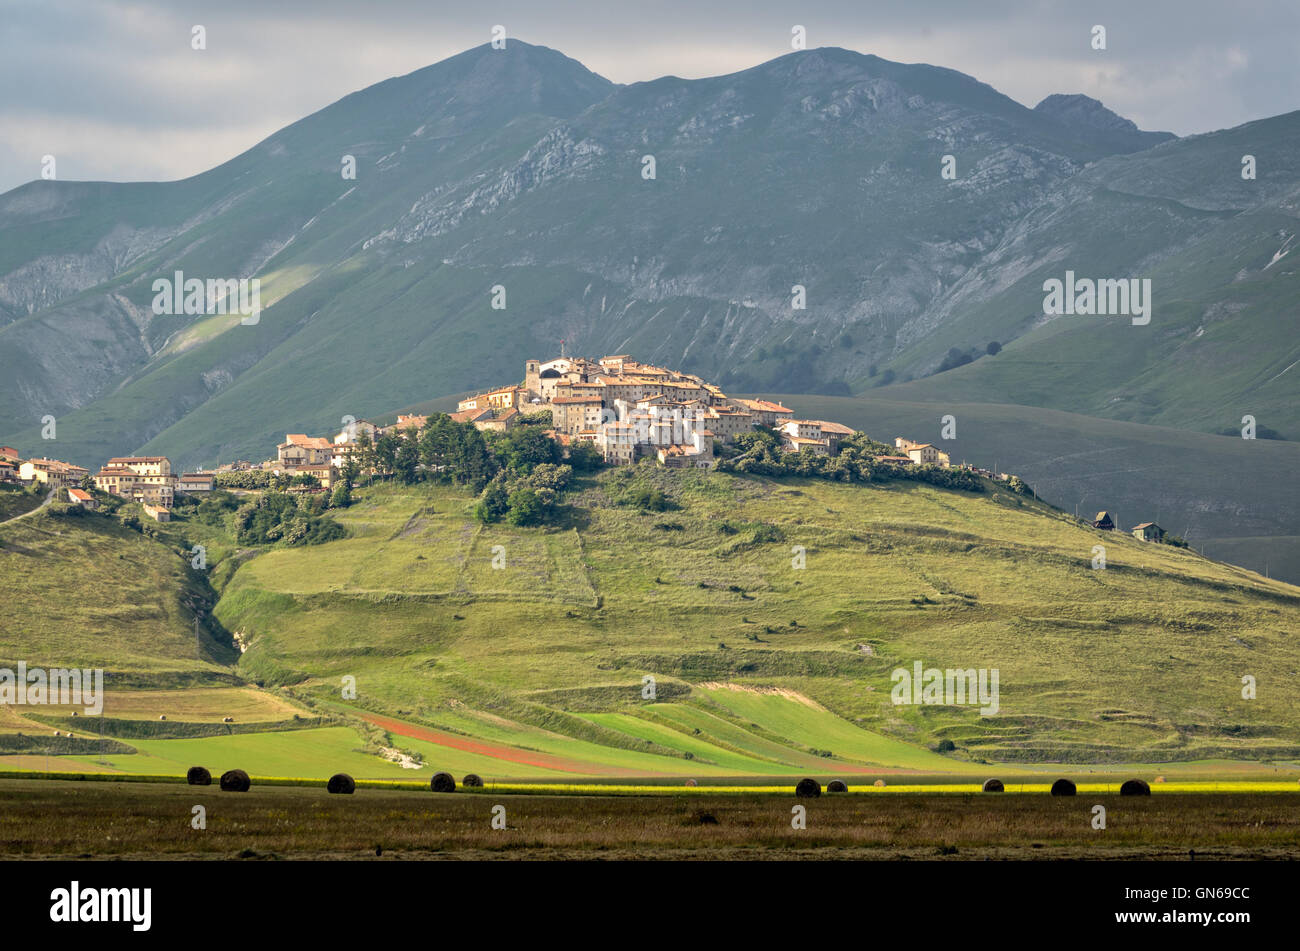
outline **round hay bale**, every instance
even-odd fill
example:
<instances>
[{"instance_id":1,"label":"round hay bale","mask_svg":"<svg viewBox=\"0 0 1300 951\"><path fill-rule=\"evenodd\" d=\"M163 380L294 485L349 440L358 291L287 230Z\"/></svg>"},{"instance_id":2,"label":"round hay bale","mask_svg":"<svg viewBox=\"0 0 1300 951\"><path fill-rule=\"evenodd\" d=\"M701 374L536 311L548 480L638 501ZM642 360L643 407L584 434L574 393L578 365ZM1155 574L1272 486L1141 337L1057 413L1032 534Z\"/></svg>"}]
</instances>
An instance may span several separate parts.
<instances>
[{"instance_id":1,"label":"round hay bale","mask_svg":"<svg viewBox=\"0 0 1300 951\"><path fill-rule=\"evenodd\" d=\"M1149 796L1151 793L1150 786L1144 781L1140 779L1130 779L1122 784L1120 791L1120 796Z\"/></svg>"},{"instance_id":2,"label":"round hay bale","mask_svg":"<svg viewBox=\"0 0 1300 951\"><path fill-rule=\"evenodd\" d=\"M795 789L795 793L797 797L806 798L815 798L821 796L821 789L820 785L816 780L809 778L804 778L799 781Z\"/></svg>"},{"instance_id":3,"label":"round hay bale","mask_svg":"<svg viewBox=\"0 0 1300 951\"><path fill-rule=\"evenodd\" d=\"M1068 779L1062 778L1054 782L1051 788L1051 796L1075 796L1077 792L1076 784Z\"/></svg>"},{"instance_id":4,"label":"round hay bale","mask_svg":"<svg viewBox=\"0 0 1300 951\"><path fill-rule=\"evenodd\" d=\"M212 779L210 771L202 766L192 766L187 771L186 778L188 785L194 785L207 786L211 785Z\"/></svg>"},{"instance_id":5,"label":"round hay bale","mask_svg":"<svg viewBox=\"0 0 1300 951\"><path fill-rule=\"evenodd\" d=\"M61 735L61 731L57 730L54 730L53 733L56 737Z\"/></svg>"},{"instance_id":6,"label":"round hay bale","mask_svg":"<svg viewBox=\"0 0 1300 951\"><path fill-rule=\"evenodd\" d=\"M330 777L327 783L327 791L331 794L354 794L356 786L355 782L350 775L343 773L338 773Z\"/></svg>"},{"instance_id":7,"label":"round hay bale","mask_svg":"<svg viewBox=\"0 0 1300 951\"><path fill-rule=\"evenodd\" d=\"M164 721L168 718L164 715L160 715L159 718L160 721Z\"/></svg>"},{"instance_id":8,"label":"round hay bale","mask_svg":"<svg viewBox=\"0 0 1300 951\"><path fill-rule=\"evenodd\" d=\"M482 788L484 785L483 779L476 774L467 774L462 781L462 785L467 788Z\"/></svg>"},{"instance_id":9,"label":"round hay bale","mask_svg":"<svg viewBox=\"0 0 1300 951\"><path fill-rule=\"evenodd\" d=\"M1164 776L1157 776L1153 782L1159 783L1163 783L1166 781Z\"/></svg>"},{"instance_id":10,"label":"round hay bale","mask_svg":"<svg viewBox=\"0 0 1300 951\"><path fill-rule=\"evenodd\" d=\"M444 793L450 793L455 791L456 785L454 778L450 774L443 772L439 772L432 777L430 787L433 792Z\"/></svg>"},{"instance_id":11,"label":"round hay bale","mask_svg":"<svg viewBox=\"0 0 1300 951\"><path fill-rule=\"evenodd\" d=\"M233 723L234 718L228 716L223 718L223 723Z\"/></svg>"},{"instance_id":12,"label":"round hay bale","mask_svg":"<svg viewBox=\"0 0 1300 951\"><path fill-rule=\"evenodd\" d=\"M874 787L884 788L888 784L882 779L877 779L873 784Z\"/></svg>"},{"instance_id":13,"label":"round hay bale","mask_svg":"<svg viewBox=\"0 0 1300 951\"><path fill-rule=\"evenodd\" d=\"M689 779L685 781L685 786L689 787L693 787L697 786L697 781L693 779Z\"/></svg>"},{"instance_id":14,"label":"round hay bale","mask_svg":"<svg viewBox=\"0 0 1300 951\"><path fill-rule=\"evenodd\" d=\"M827 785L826 789L827 793L840 793L847 792L848 788L845 782L840 780L832 780Z\"/></svg>"},{"instance_id":15,"label":"round hay bale","mask_svg":"<svg viewBox=\"0 0 1300 951\"><path fill-rule=\"evenodd\" d=\"M982 792L1005 792L1003 781L995 778L990 778L983 783L982 788Z\"/></svg>"},{"instance_id":16,"label":"round hay bale","mask_svg":"<svg viewBox=\"0 0 1300 951\"><path fill-rule=\"evenodd\" d=\"M221 791L246 792L251 788L251 781L246 771L235 769L223 773L219 781Z\"/></svg>"}]
</instances>

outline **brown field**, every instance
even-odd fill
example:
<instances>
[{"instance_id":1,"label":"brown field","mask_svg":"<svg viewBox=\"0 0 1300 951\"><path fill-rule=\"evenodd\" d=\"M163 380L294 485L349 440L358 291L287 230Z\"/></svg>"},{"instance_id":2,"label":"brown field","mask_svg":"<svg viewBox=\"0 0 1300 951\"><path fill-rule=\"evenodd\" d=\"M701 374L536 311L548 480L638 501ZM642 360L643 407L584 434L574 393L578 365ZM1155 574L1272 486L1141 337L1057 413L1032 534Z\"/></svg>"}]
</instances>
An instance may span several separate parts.
<instances>
[{"instance_id":1,"label":"brown field","mask_svg":"<svg viewBox=\"0 0 1300 951\"><path fill-rule=\"evenodd\" d=\"M789 859L1188 859L1189 848L1205 859L1300 859L1300 803L1294 795L1262 793L1170 794L1139 798L1084 794L1071 798L1015 794L843 796L798 801L807 807L807 830L791 829L792 796L735 794L679 797L504 795L495 792L442 794L362 788L353 796L329 796L323 788L257 787L245 795L176 784L13 780L0 780L0 855L10 858L304 858L374 859L380 847L383 859L558 859ZM1107 830L1091 828L1092 807L1099 803L1107 807ZM207 829L191 829L192 806L207 808ZM505 806L507 829L491 829L492 807Z\"/></svg>"}]
</instances>

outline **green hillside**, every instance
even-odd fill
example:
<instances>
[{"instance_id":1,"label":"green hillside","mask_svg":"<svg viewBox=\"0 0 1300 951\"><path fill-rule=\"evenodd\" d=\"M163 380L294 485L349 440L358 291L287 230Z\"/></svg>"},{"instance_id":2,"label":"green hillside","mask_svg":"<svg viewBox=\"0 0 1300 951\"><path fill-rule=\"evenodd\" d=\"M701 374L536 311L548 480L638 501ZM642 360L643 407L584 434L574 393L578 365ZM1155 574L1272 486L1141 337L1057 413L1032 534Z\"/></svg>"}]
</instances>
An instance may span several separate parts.
<instances>
[{"instance_id":1,"label":"green hillside","mask_svg":"<svg viewBox=\"0 0 1300 951\"><path fill-rule=\"evenodd\" d=\"M1294 474L1300 470L1300 443L1205 434L1020 405L982 403L970 400L927 401L893 398L909 389L893 387L852 398L790 394L779 398L803 417L838 420L890 442L896 434L937 443L957 460L1021 475L1045 501L1084 516L1108 509L1127 527L1152 520L1181 536L1205 555L1294 583L1300 582L1300 496ZM955 439L943 439L942 418L950 414L956 419Z\"/></svg>"},{"instance_id":2,"label":"green hillside","mask_svg":"<svg viewBox=\"0 0 1300 951\"><path fill-rule=\"evenodd\" d=\"M640 701L641 676L658 677L661 698L710 712L798 748L828 747L837 758L867 762L871 744L892 736L918 747L955 737L962 758L1087 759L1293 755L1287 677L1300 655L1286 625L1300 606L1297 589L1182 551L1088 529L1037 503L997 490L974 495L912 485L864 487L645 470L635 477L659 482L679 508L649 514L612 503L629 473L604 474L576 498L569 526L547 530L479 526L467 516L468 497L450 489L376 489L339 517L353 537L323 546L273 551L242 567L225 591L217 615L251 644L242 664L309 685L312 696L328 697L343 674L355 675L365 707L471 732L459 711L469 708L608 743L553 711L609 711L669 726L675 722ZM894 707L889 701L890 671L919 659L928 665L1000 668L1003 700L997 717L943 707ZM778 697L752 710L742 693L701 688L705 682L783 688L812 703ZM1272 697L1241 701L1239 669L1271 671ZM850 730L871 731L856 743L810 715L825 706ZM1094 544L1107 545L1108 569L1090 569ZM807 568L791 568L791 548L806 547ZM491 569L494 546L502 546L507 567ZM771 705L799 714L787 722Z\"/></svg>"},{"instance_id":3,"label":"green hillside","mask_svg":"<svg viewBox=\"0 0 1300 951\"><path fill-rule=\"evenodd\" d=\"M109 517L43 513L0 529L0 573L11 608L4 625L4 656L37 664L103 664L124 688L180 685L173 678L254 680L266 689L254 695L215 690L212 711L248 708L244 721L283 719L291 708L335 720L323 728L206 737L197 694L166 726L175 739L143 739L159 730L110 732L140 755L82 749L72 768L175 774L194 761L222 767L247 763L270 775L326 776L340 768L375 777L421 777L375 755L394 748L424 764L498 778L701 778L906 772L969 775L997 763L1028 770L1047 763L1265 763L1295 759L1300 589L1181 550L1087 528L1057 510L989 483L980 493L902 482L860 485L808 479L775 479L638 466L581 478L549 528L481 524L471 516L472 493L446 485L360 488L350 508L329 510L348 537L318 545L238 548L189 507L151 539ZM999 710L985 717L973 705L894 705L891 672L926 667L999 670ZM156 691L142 701L123 691L106 708L120 719L173 708ZM212 555L207 575L189 571L180 540L203 539ZM663 511L625 504L636 487L664 492ZM204 619L203 651L196 650L191 602ZM34 756L0 757L0 767L34 768ZM1258 699L1240 697L1245 673L1258 678ZM291 706L249 705L270 690ZM1091 568L1096 544L1106 546L1106 569ZM202 593L215 589L220 597L209 617ZM356 699L341 693L346 677L355 678ZM59 587L77 576L78 599ZM646 675L655 678L654 696L643 696ZM27 729L13 720L0 733Z\"/></svg>"}]
</instances>

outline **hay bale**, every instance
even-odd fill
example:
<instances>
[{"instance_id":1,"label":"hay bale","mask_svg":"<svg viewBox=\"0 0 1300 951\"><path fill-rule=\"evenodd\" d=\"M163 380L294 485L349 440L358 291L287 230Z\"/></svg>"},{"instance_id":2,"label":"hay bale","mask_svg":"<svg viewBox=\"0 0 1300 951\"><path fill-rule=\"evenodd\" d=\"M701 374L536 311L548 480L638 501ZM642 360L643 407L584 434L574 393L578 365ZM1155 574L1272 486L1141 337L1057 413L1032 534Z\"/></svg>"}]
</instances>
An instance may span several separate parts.
<instances>
[{"instance_id":1,"label":"hay bale","mask_svg":"<svg viewBox=\"0 0 1300 951\"><path fill-rule=\"evenodd\" d=\"M455 791L456 785L454 778L450 774L443 772L439 772L432 777L430 787L433 792L442 793L450 793Z\"/></svg>"},{"instance_id":2,"label":"hay bale","mask_svg":"<svg viewBox=\"0 0 1300 951\"><path fill-rule=\"evenodd\" d=\"M873 784L874 787L883 788L887 786L886 782L882 779L877 779Z\"/></svg>"},{"instance_id":3,"label":"hay bale","mask_svg":"<svg viewBox=\"0 0 1300 951\"><path fill-rule=\"evenodd\" d=\"M168 718L164 715L160 715L159 718L160 721L164 721Z\"/></svg>"},{"instance_id":4,"label":"hay bale","mask_svg":"<svg viewBox=\"0 0 1300 951\"><path fill-rule=\"evenodd\" d=\"M354 794L356 786L355 782L350 775L343 773L338 773L330 777L327 783L327 791L331 794Z\"/></svg>"},{"instance_id":5,"label":"hay bale","mask_svg":"<svg viewBox=\"0 0 1300 951\"><path fill-rule=\"evenodd\" d=\"M819 783L813 779L809 778L804 778L799 781L795 789L795 793L797 797L806 798L815 798L821 796L821 788Z\"/></svg>"},{"instance_id":6,"label":"hay bale","mask_svg":"<svg viewBox=\"0 0 1300 951\"><path fill-rule=\"evenodd\" d=\"M467 774L462 781L462 785L467 788L482 788L484 785L482 778L475 774Z\"/></svg>"},{"instance_id":7,"label":"hay bale","mask_svg":"<svg viewBox=\"0 0 1300 951\"><path fill-rule=\"evenodd\" d=\"M848 788L845 782L840 780L833 780L828 783L826 789L827 793L840 793L847 792Z\"/></svg>"},{"instance_id":8,"label":"hay bale","mask_svg":"<svg viewBox=\"0 0 1300 951\"><path fill-rule=\"evenodd\" d=\"M1120 791L1120 796L1149 796L1151 793L1150 786L1144 781L1140 779L1130 779L1122 784Z\"/></svg>"},{"instance_id":9,"label":"hay bale","mask_svg":"<svg viewBox=\"0 0 1300 951\"><path fill-rule=\"evenodd\" d=\"M1062 778L1054 782L1050 791L1052 796L1072 796L1076 795L1077 791L1076 785L1068 779Z\"/></svg>"},{"instance_id":10,"label":"hay bale","mask_svg":"<svg viewBox=\"0 0 1300 951\"><path fill-rule=\"evenodd\" d=\"M1004 792L1004 785L1001 780L994 778L990 778L983 783L982 788L982 792Z\"/></svg>"},{"instance_id":11,"label":"hay bale","mask_svg":"<svg viewBox=\"0 0 1300 951\"><path fill-rule=\"evenodd\" d=\"M207 786L211 785L212 778L209 770L201 766L193 766L188 769L186 776L187 784L192 785Z\"/></svg>"},{"instance_id":12,"label":"hay bale","mask_svg":"<svg viewBox=\"0 0 1300 951\"><path fill-rule=\"evenodd\" d=\"M692 779L687 779L684 785L688 787L693 787L697 786L696 780Z\"/></svg>"},{"instance_id":13,"label":"hay bale","mask_svg":"<svg viewBox=\"0 0 1300 951\"><path fill-rule=\"evenodd\" d=\"M1153 782L1159 783L1163 783L1166 781L1164 776L1157 776Z\"/></svg>"},{"instance_id":14,"label":"hay bale","mask_svg":"<svg viewBox=\"0 0 1300 951\"><path fill-rule=\"evenodd\" d=\"M251 786L251 781L246 771L235 769L223 773L219 781L221 791L247 792Z\"/></svg>"},{"instance_id":15,"label":"hay bale","mask_svg":"<svg viewBox=\"0 0 1300 951\"><path fill-rule=\"evenodd\" d=\"M223 723L233 723L234 719L233 717L228 716L223 718Z\"/></svg>"}]
</instances>

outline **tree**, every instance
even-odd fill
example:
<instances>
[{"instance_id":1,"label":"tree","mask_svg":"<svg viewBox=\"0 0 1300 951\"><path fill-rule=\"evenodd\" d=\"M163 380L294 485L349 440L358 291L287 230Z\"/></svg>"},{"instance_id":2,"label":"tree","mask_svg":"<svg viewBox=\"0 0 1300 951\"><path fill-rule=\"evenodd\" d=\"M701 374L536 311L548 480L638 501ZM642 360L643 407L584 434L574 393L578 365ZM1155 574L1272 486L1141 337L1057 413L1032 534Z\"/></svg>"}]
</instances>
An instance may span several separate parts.
<instances>
[{"instance_id":1,"label":"tree","mask_svg":"<svg viewBox=\"0 0 1300 951\"><path fill-rule=\"evenodd\" d=\"M375 443L375 468L382 475L389 475L393 472L397 451L399 447L399 438L390 432L379 438Z\"/></svg>"},{"instance_id":2,"label":"tree","mask_svg":"<svg viewBox=\"0 0 1300 951\"><path fill-rule=\"evenodd\" d=\"M543 520L545 512L542 501L539 499L537 491L527 487L517 489L510 493L508 498L509 506L507 520L511 525L522 526L538 524Z\"/></svg>"},{"instance_id":3,"label":"tree","mask_svg":"<svg viewBox=\"0 0 1300 951\"><path fill-rule=\"evenodd\" d=\"M363 429L356 438L356 452L359 468L367 474L368 483L376 466L377 458L374 445L369 431Z\"/></svg>"},{"instance_id":4,"label":"tree","mask_svg":"<svg viewBox=\"0 0 1300 951\"><path fill-rule=\"evenodd\" d=\"M410 427L396 437L396 446L393 457L392 468L395 475L405 484L412 484L418 480L418 468L421 456L417 432L414 427Z\"/></svg>"},{"instance_id":5,"label":"tree","mask_svg":"<svg viewBox=\"0 0 1300 951\"><path fill-rule=\"evenodd\" d=\"M526 474L536 465L547 464L559 464L562 452L560 445L542 430L531 426L521 426L494 436L492 449L507 469Z\"/></svg>"},{"instance_id":6,"label":"tree","mask_svg":"<svg viewBox=\"0 0 1300 951\"><path fill-rule=\"evenodd\" d=\"M340 472L340 476L344 485L350 490L355 487L357 478L359 477L360 468L355 458L355 453L350 453L347 456L343 466Z\"/></svg>"},{"instance_id":7,"label":"tree","mask_svg":"<svg viewBox=\"0 0 1300 951\"><path fill-rule=\"evenodd\" d=\"M575 471L582 472L596 471L603 463L603 456L598 448L591 442L577 442L570 447L567 459L568 463Z\"/></svg>"},{"instance_id":8,"label":"tree","mask_svg":"<svg viewBox=\"0 0 1300 951\"><path fill-rule=\"evenodd\" d=\"M509 509L509 498L501 479L494 479L484 490L475 509L475 515L481 523L495 523L505 516Z\"/></svg>"},{"instance_id":9,"label":"tree","mask_svg":"<svg viewBox=\"0 0 1300 951\"><path fill-rule=\"evenodd\" d=\"M996 341L990 341L986 347L986 353L991 356L997 355L1002 350L1002 345Z\"/></svg>"},{"instance_id":10,"label":"tree","mask_svg":"<svg viewBox=\"0 0 1300 951\"><path fill-rule=\"evenodd\" d=\"M345 508L349 506L351 502L351 486L348 481L344 480L338 483L332 491L330 504L332 508Z\"/></svg>"}]
</instances>

